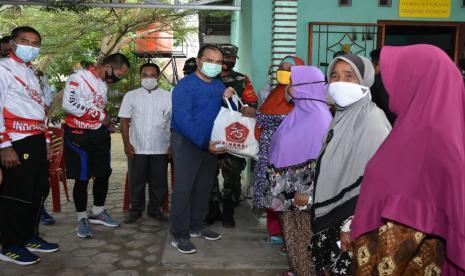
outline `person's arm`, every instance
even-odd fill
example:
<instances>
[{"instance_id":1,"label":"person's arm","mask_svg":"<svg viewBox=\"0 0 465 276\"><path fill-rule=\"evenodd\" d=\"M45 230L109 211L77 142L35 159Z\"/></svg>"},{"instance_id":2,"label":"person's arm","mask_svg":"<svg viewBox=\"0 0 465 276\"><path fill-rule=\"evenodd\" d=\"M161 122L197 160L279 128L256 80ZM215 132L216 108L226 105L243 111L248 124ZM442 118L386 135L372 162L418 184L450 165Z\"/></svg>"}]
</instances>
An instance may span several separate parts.
<instances>
[{"instance_id":1,"label":"person's arm","mask_svg":"<svg viewBox=\"0 0 465 276\"><path fill-rule=\"evenodd\" d=\"M255 118L256 116L256 110L258 107L258 97L255 92L251 82L247 76L244 76L245 86L244 90L242 94L242 97L244 101L247 106L245 106L241 107L241 112L245 118L246 117Z\"/></svg>"},{"instance_id":2,"label":"person's arm","mask_svg":"<svg viewBox=\"0 0 465 276\"><path fill-rule=\"evenodd\" d=\"M4 148L12 146L10 137L6 130L3 114L4 105L6 97L7 90L10 84L10 81L12 77L10 72L9 72L1 66L0 67L0 148Z\"/></svg>"},{"instance_id":3,"label":"person's arm","mask_svg":"<svg viewBox=\"0 0 465 276\"><path fill-rule=\"evenodd\" d=\"M245 103L249 105L250 107L257 108L258 104L258 98L255 92L252 84L249 78L245 74L244 79L245 83L245 87L242 94L242 97Z\"/></svg>"},{"instance_id":4,"label":"person's arm","mask_svg":"<svg viewBox=\"0 0 465 276\"><path fill-rule=\"evenodd\" d=\"M168 128L167 132L170 133L171 133L171 128L172 112L172 102L171 98L172 97L168 97L168 106L167 110L168 114L167 113L168 120L167 124ZM172 160L172 156L173 154L171 144L168 148L167 153L169 161L170 160ZM170 96L172 95L172 90L170 93Z\"/></svg>"},{"instance_id":5,"label":"person's arm","mask_svg":"<svg viewBox=\"0 0 465 276\"><path fill-rule=\"evenodd\" d=\"M128 92L124 97L122 101L118 116L120 119L121 134L122 136L124 147L124 151L126 155L128 158L132 158L135 153L135 152L134 148L130 142L129 133L131 113L131 103L130 98L131 96Z\"/></svg>"},{"instance_id":6,"label":"person's arm","mask_svg":"<svg viewBox=\"0 0 465 276\"><path fill-rule=\"evenodd\" d=\"M10 136L6 130L3 114L7 90L10 84L11 79L13 79L10 72L0 66L0 150L0 155L1 163L4 167L9 168L15 167L20 164L19 158L15 150L13 149Z\"/></svg>"},{"instance_id":7,"label":"person's arm","mask_svg":"<svg viewBox=\"0 0 465 276\"><path fill-rule=\"evenodd\" d=\"M79 74L74 74L69 77L64 90L62 105L63 109L68 113L83 119L98 120L102 123L107 117L106 113L92 108L86 105L81 96L81 90L83 85L86 85L84 81L81 81Z\"/></svg>"},{"instance_id":8,"label":"person's arm","mask_svg":"<svg viewBox=\"0 0 465 276\"><path fill-rule=\"evenodd\" d=\"M41 81L44 97L46 109L50 108L51 104L52 106L53 98L52 91L48 83L48 78L44 75L41 77Z\"/></svg>"},{"instance_id":9,"label":"person's arm","mask_svg":"<svg viewBox=\"0 0 465 276\"><path fill-rule=\"evenodd\" d=\"M120 117L120 123L121 131L124 147L124 151L126 155L128 158L132 158L135 153L135 149L134 148L130 142L129 135L130 120L131 119L127 118Z\"/></svg>"},{"instance_id":10,"label":"person's arm","mask_svg":"<svg viewBox=\"0 0 465 276\"><path fill-rule=\"evenodd\" d=\"M181 134L198 147L202 149L202 141L199 141L197 133L197 128L195 125L193 118L193 107L194 95L193 91L189 91L190 87L186 87L186 83L181 82L173 89L172 102L172 117L173 123Z\"/></svg>"},{"instance_id":11,"label":"person's arm","mask_svg":"<svg viewBox=\"0 0 465 276\"><path fill-rule=\"evenodd\" d=\"M353 216L351 216L342 223L341 228L340 237L341 245L341 249L343 252L352 251L353 249L353 242L351 238L351 227Z\"/></svg>"},{"instance_id":12,"label":"person's arm","mask_svg":"<svg viewBox=\"0 0 465 276\"><path fill-rule=\"evenodd\" d=\"M53 153L53 151L51 147L51 139L50 135L48 131L48 110L52 104L53 100L52 92L50 87L48 83L48 78L44 75L40 76L36 76L38 77L43 91L45 106L45 112L46 116L44 120L45 126L46 126L45 133L46 142L47 154L47 160L51 160Z\"/></svg>"}]
</instances>

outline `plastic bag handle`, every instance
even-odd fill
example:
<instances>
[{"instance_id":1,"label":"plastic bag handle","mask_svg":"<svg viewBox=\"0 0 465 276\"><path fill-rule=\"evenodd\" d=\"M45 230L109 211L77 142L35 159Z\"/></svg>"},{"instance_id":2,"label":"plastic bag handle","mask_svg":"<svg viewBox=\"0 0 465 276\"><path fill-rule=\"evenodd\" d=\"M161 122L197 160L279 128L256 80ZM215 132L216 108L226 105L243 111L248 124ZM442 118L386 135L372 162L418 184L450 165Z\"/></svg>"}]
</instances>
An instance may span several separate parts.
<instances>
[{"instance_id":1,"label":"plastic bag handle","mask_svg":"<svg viewBox=\"0 0 465 276\"><path fill-rule=\"evenodd\" d=\"M247 105L243 103L240 97L235 93L234 95L233 93L233 97L236 96L238 100L238 102L239 102L241 106L247 106Z\"/></svg>"},{"instance_id":2,"label":"plastic bag handle","mask_svg":"<svg viewBox=\"0 0 465 276\"><path fill-rule=\"evenodd\" d=\"M224 97L223 98L225 101L227 105L229 110L234 111L230 103L228 98Z\"/></svg>"}]
</instances>

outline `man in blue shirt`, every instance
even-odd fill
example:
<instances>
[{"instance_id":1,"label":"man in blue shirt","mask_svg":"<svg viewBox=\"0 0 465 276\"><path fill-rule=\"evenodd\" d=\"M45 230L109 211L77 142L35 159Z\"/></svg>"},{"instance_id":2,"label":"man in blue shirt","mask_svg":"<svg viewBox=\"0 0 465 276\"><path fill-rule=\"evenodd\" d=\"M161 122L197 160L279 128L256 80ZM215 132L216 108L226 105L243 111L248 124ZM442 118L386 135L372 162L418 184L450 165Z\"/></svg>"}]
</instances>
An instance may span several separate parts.
<instances>
[{"instance_id":1,"label":"man in blue shirt","mask_svg":"<svg viewBox=\"0 0 465 276\"><path fill-rule=\"evenodd\" d=\"M171 244L180 252L186 254L195 253L196 249L189 238L204 238L208 240L220 240L222 236L206 227L205 220L208 210L209 195L216 175L217 154L225 153L224 149L219 146L219 142L210 141L211 134L214 122L220 110L223 97L230 98L235 91L231 88L226 88L220 80L214 79L221 71L223 58L221 50L214 45L206 45L200 49L196 60L197 66L195 73L189 75L182 79L173 90L172 101L172 132L171 141L175 171L176 184L173 189L172 200L171 227L170 231L173 237Z\"/></svg>"}]
</instances>

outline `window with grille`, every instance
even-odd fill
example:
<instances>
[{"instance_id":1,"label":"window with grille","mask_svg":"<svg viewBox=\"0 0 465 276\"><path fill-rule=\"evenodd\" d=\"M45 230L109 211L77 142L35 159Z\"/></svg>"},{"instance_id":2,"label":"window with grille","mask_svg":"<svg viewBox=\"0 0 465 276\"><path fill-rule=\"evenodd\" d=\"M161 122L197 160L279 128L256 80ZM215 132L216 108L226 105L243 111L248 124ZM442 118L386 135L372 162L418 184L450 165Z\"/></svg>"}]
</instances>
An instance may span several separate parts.
<instances>
[{"instance_id":1,"label":"window with grille","mask_svg":"<svg viewBox=\"0 0 465 276\"><path fill-rule=\"evenodd\" d=\"M352 6L352 0L338 0L338 2L339 6L344 7L348 7Z\"/></svg>"},{"instance_id":2,"label":"window with grille","mask_svg":"<svg viewBox=\"0 0 465 276\"><path fill-rule=\"evenodd\" d=\"M392 0L379 0L379 6L382 7L392 7Z\"/></svg>"}]
</instances>

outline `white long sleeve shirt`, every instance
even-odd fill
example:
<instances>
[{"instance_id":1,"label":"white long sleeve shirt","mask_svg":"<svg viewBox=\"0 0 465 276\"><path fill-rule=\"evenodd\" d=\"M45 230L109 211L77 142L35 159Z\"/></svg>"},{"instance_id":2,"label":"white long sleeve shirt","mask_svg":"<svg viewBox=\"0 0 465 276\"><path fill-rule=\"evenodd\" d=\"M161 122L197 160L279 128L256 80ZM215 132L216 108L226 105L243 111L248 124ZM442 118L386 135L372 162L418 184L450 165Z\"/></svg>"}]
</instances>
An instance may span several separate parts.
<instances>
[{"instance_id":1,"label":"white long sleeve shirt","mask_svg":"<svg viewBox=\"0 0 465 276\"><path fill-rule=\"evenodd\" d=\"M78 70L68 78L64 91L62 106L68 114L65 120L66 124L72 128L89 129L96 129L100 128L105 117L105 106L107 102L107 97L108 87L106 83L91 72L92 68L88 70Z\"/></svg>"},{"instance_id":2,"label":"white long sleeve shirt","mask_svg":"<svg viewBox=\"0 0 465 276\"><path fill-rule=\"evenodd\" d=\"M11 142L23 139L29 136L44 133L47 137L46 125L45 98L39 81L30 63L25 63L13 54L8 58L0 59L0 148L12 146Z\"/></svg>"},{"instance_id":3,"label":"white long sleeve shirt","mask_svg":"<svg viewBox=\"0 0 465 276\"><path fill-rule=\"evenodd\" d=\"M124 97L120 108L118 116L122 118L126 118L130 119L130 135L129 139L131 144L134 148L136 154L144 154L148 155L157 154L166 154L170 144L170 135L171 113L172 108L171 99L171 93L162 89L157 89L149 93L146 89L141 87L137 89L127 92Z\"/></svg>"}]
</instances>

